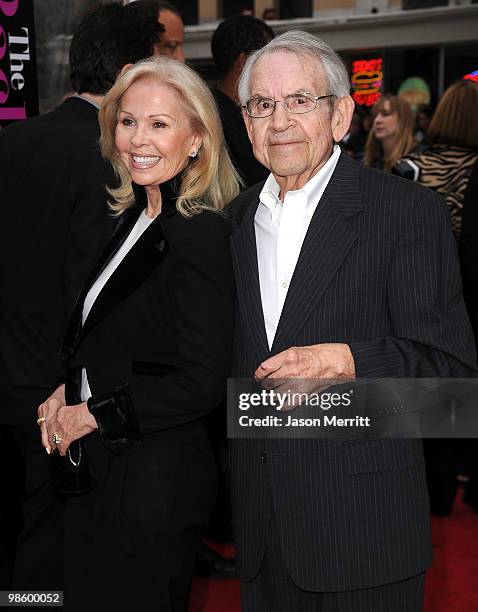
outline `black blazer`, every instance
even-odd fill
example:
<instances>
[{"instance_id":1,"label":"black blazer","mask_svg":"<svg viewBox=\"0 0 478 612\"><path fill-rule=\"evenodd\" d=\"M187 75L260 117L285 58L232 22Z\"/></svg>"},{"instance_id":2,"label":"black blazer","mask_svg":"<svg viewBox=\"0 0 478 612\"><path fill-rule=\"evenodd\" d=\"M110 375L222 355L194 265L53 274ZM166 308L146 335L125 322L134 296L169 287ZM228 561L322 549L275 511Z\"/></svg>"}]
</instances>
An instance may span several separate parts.
<instances>
[{"instance_id":1,"label":"black blazer","mask_svg":"<svg viewBox=\"0 0 478 612\"><path fill-rule=\"evenodd\" d=\"M98 145L99 128L95 106L74 96L50 113L11 125L0 132L0 169L2 232L0 243L0 390L2 398L0 422L17 423L35 420L37 405L48 396L62 376L63 366L59 357L59 349L74 302L100 250L113 230L114 224L106 205L107 196L103 186L115 182L111 166L101 158Z\"/></svg>"},{"instance_id":2,"label":"black blazer","mask_svg":"<svg viewBox=\"0 0 478 612\"><path fill-rule=\"evenodd\" d=\"M99 274L125 239L146 204L144 190L136 189L137 205L122 214L112 238L97 262L79 298L71 318L61 354L67 366L78 377L70 376L68 394L79 402L79 369L86 366L92 396L88 403L98 422L103 441L113 449L139 441L141 436L182 426L199 420L215 407L224 394L226 378L229 372L232 338L234 284L225 219L217 213L204 212L187 219L177 212L170 191L163 185L163 210L145 231L117 268L98 296L83 327L81 321L84 298Z\"/></svg>"},{"instance_id":3,"label":"black blazer","mask_svg":"<svg viewBox=\"0 0 478 612\"><path fill-rule=\"evenodd\" d=\"M357 377L447 377L476 375L475 353L471 331L462 298L457 257L446 204L435 194L409 182L363 166L343 154L310 222L284 306L271 352L268 347L260 297L254 222L261 184L241 194L231 205L233 229L232 248L238 295L232 368L236 377L250 377L262 360L289 347L331 342L348 343L354 357ZM400 580L423 571L431 560L428 501L420 440L406 439L347 440L233 440L231 456L233 473L239 569L244 579L250 580L257 574L264 553L271 511L275 515L285 562L292 579L302 589L316 591L339 591L363 588Z\"/></svg>"},{"instance_id":4,"label":"black blazer","mask_svg":"<svg viewBox=\"0 0 478 612\"><path fill-rule=\"evenodd\" d=\"M100 428L83 439L83 448L97 485L88 493L68 500L65 516L65 594L74 610L84 610L88 593L100 593L95 609L105 609L113 602L115 609L131 609L139 594L140 607L147 609L154 599L162 609L169 609L170 598L179 597L184 578L190 574L199 535L206 525L216 494L216 464L202 419L222 398L230 365L232 338L234 283L225 219L217 213L204 212L187 219L178 213L162 185L163 205L162 212L147 228L116 269L96 299L84 326L80 326L84 299L95 279L125 239L145 205L143 189L136 189L136 206L121 214L115 233L97 262L82 291L72 315L62 351L68 373L66 391L68 401L79 401L81 367L86 367L92 396L87 403ZM120 592L116 588L119 581L126 586Z\"/></svg>"}]
</instances>

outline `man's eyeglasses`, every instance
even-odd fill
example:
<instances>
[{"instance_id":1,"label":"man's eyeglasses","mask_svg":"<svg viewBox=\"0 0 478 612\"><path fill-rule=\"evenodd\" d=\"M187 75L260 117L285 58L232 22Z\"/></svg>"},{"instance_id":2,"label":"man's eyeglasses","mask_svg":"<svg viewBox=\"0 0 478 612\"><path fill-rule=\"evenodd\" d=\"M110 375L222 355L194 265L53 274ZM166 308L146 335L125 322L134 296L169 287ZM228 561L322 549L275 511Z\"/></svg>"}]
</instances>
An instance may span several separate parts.
<instances>
[{"instance_id":1,"label":"man's eyeglasses","mask_svg":"<svg viewBox=\"0 0 478 612\"><path fill-rule=\"evenodd\" d=\"M255 97L250 99L243 107L251 118L264 118L272 115L278 102L284 102L289 113L296 114L303 114L313 111L317 106L318 101L323 99L335 97L333 94L318 96L313 96L307 92L288 95L282 100L276 100L269 98Z\"/></svg>"}]
</instances>

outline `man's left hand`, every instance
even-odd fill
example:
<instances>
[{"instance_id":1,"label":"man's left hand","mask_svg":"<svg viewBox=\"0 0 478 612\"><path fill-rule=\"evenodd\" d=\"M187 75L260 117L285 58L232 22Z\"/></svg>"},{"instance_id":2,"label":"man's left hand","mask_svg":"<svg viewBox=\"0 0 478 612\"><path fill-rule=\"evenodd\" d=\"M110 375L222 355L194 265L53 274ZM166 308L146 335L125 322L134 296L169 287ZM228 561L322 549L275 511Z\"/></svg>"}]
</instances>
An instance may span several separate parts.
<instances>
[{"instance_id":1,"label":"man's left hand","mask_svg":"<svg viewBox=\"0 0 478 612\"><path fill-rule=\"evenodd\" d=\"M264 361L256 370L254 376L267 389L274 389L278 392L297 391L307 392L322 391L332 384L339 384L355 379L355 363L350 349L347 344L335 343L326 343L300 347L292 347ZM313 382L308 383L300 379L317 379ZM324 384L324 379L328 379L328 384ZM291 379L298 379L295 384Z\"/></svg>"}]
</instances>

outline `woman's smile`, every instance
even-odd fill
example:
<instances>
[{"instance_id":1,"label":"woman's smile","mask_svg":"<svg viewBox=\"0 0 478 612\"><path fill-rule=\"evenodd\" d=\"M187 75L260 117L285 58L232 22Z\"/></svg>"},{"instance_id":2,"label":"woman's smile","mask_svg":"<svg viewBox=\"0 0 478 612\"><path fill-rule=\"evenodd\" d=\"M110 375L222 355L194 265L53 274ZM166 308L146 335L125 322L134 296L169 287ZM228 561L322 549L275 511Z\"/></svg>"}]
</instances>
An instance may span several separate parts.
<instances>
[{"instance_id":1,"label":"woman's smile","mask_svg":"<svg viewBox=\"0 0 478 612\"><path fill-rule=\"evenodd\" d=\"M149 169L155 166L162 159L160 156L148 155L141 155L132 153L130 154L131 162L131 166L135 168L140 170L145 169Z\"/></svg>"}]
</instances>

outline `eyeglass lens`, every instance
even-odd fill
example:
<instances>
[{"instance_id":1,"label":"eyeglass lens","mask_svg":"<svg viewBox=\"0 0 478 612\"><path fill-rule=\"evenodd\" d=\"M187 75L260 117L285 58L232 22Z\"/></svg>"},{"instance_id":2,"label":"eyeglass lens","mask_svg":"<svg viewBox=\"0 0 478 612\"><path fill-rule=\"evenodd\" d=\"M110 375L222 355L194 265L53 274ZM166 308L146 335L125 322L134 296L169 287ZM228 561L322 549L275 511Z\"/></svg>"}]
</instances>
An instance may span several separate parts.
<instances>
[{"instance_id":1,"label":"eyeglass lens","mask_svg":"<svg viewBox=\"0 0 478 612\"><path fill-rule=\"evenodd\" d=\"M299 114L309 112L315 109L317 101L303 94L293 94L284 98L283 102L285 103L287 109L290 113ZM276 104L282 101L274 101L273 99L265 98L255 98L248 101L247 108L250 115L257 117L265 117L273 114Z\"/></svg>"}]
</instances>

